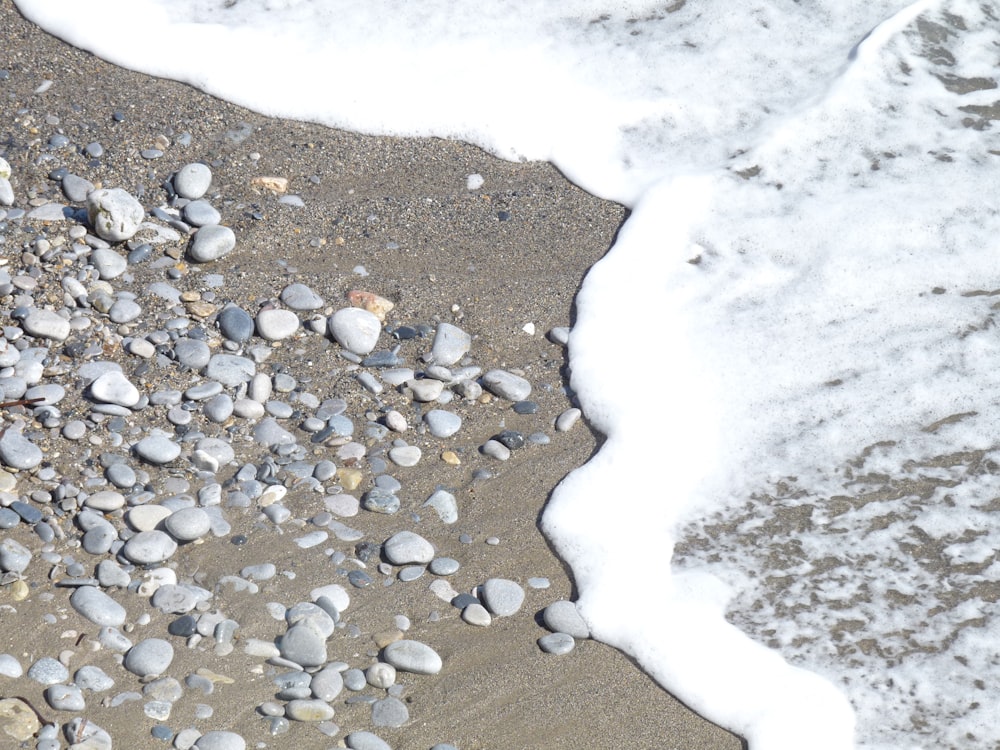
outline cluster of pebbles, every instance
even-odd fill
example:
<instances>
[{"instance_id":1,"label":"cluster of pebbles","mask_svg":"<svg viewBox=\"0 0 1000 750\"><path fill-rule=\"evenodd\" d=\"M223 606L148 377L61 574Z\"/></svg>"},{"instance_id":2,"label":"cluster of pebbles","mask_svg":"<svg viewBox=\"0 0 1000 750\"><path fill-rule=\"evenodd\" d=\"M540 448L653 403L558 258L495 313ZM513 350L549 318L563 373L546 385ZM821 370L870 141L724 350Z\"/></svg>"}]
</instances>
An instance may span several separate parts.
<instances>
[{"instance_id":1,"label":"cluster of pebbles","mask_svg":"<svg viewBox=\"0 0 1000 750\"><path fill-rule=\"evenodd\" d=\"M49 175L66 202L18 196L10 165L0 157L0 302L5 318L0 339L0 614L5 628L32 627L18 618L22 606L45 602L67 641L33 644L35 654L0 654L0 735L39 749L108 750L115 739L87 713L94 704L128 712L129 721L146 722L152 737L180 750L243 750L247 743L232 718L215 714L210 697L219 685L231 685L229 659L248 658L273 682L273 697L252 709L272 736L315 727L333 742L360 750L390 748L377 730L411 722L406 693L424 676L449 668L434 647L407 636L413 613L398 612L389 631L370 634L378 649L356 655L360 628L350 620L352 599L376 597L401 585L423 586L429 597L460 609L463 622L480 627L521 612L527 592L517 581L494 577L459 589L461 550L441 550L413 529L371 538L384 516L454 524L462 511L455 492L443 485L414 504L393 472L420 464L479 461L478 479L519 450L538 450L579 420L578 408L547 416L532 399L532 383L519 371L481 368L472 356L473 337L454 323L402 323L390 300L356 288L337 306L301 282L289 284L254 308L228 287L221 258L247 251L208 195L214 179L209 164L188 163L138 198L124 189L101 187L55 163ZM185 558L202 544L246 546L264 528L318 561L328 580L302 601L258 602L272 626L254 632L223 608L236 595L281 597L281 585L296 580L296 570L266 561L216 576L190 568ZM537 419L538 433L501 430L469 452L458 439L470 413L499 406ZM559 655L590 634L572 602L556 600L544 609L540 649ZM334 723L340 705L370 705L369 725L359 730ZM313 339L325 341L317 360L274 356ZM181 675L172 668L179 650L197 650L202 667ZM172 715L174 703L190 692L200 696L193 718ZM76 147L87 157L100 158L99 142ZM281 178L264 178L261 187L282 194ZM312 376L333 367L342 375L327 382ZM553 346L566 343L567 330L550 331ZM527 586L544 590L545 579L526 579ZM74 144L49 143L56 154ZM40 688L44 703L28 697Z\"/></svg>"}]
</instances>

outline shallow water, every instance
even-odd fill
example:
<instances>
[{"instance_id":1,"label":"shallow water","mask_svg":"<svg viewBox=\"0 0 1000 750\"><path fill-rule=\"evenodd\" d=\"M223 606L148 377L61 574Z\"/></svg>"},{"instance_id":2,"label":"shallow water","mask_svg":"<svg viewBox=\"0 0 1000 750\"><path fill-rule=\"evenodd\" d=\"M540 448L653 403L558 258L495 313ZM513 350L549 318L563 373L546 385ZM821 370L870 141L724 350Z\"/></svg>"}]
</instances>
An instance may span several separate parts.
<instances>
[{"instance_id":1,"label":"shallow water","mask_svg":"<svg viewBox=\"0 0 1000 750\"><path fill-rule=\"evenodd\" d=\"M574 386L591 422L609 436L600 454L559 486L544 518L545 529L575 572L583 610L598 637L632 654L661 683L708 717L748 737L753 748L980 747L1000 743L993 716L998 668L995 458L1000 410L1000 341L992 309L1000 286L1000 140L995 133L1000 9L995 3L935 2L726 2L566 3L554 5L242 0L231 2L17 0L26 15L68 41L125 66L183 80L258 110L367 132L460 137L508 158L549 159L581 187L634 209L610 254L593 269L580 294L571 350ZM634 388L635 353L656 352L650 388ZM673 577L650 578L635 571L662 570L677 543ZM143 42L150 27L173 42L168 50Z\"/></svg>"}]
</instances>

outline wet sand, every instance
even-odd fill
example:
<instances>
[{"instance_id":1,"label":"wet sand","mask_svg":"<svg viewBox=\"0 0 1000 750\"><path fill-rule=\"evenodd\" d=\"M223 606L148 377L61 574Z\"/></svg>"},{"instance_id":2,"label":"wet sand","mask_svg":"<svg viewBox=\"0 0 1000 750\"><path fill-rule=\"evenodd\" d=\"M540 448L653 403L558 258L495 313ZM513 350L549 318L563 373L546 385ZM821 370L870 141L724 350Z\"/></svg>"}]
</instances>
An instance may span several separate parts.
<instances>
[{"instance_id":1,"label":"wet sand","mask_svg":"<svg viewBox=\"0 0 1000 750\"><path fill-rule=\"evenodd\" d=\"M657 748L711 750L740 747L740 740L691 713L618 652L595 641L580 642L568 656L548 656L538 649L538 611L556 599L573 597L572 578L536 526L548 496L559 480L596 450L600 440L581 423L567 434L554 434L551 420L572 403L564 392L568 367L563 350L543 335L572 321L573 298L588 267L607 251L626 211L576 189L549 165L506 163L464 144L435 140L366 137L302 123L266 118L181 85L122 70L49 37L19 17L10 0L0 0L0 28L5 29L0 64L11 76L0 84L0 153L12 164L17 197L60 197L47 173L57 165L110 188L158 184L186 162L212 162L214 203L238 236L238 250L210 267L189 268L176 286L196 289L205 273L223 274L225 295L252 309L295 280L307 284L328 300L341 300L352 287L377 292L397 304L389 320L398 324L453 322L474 336L472 353L478 364L525 370L541 408L536 415L517 415L501 403L483 404L446 445L463 459L457 467L432 458L397 474L415 508L438 484L451 488L459 499L460 519L454 526L425 523L415 528L463 565L451 583L462 592L491 577L549 577L550 589L530 590L522 612L481 629L462 623L458 611L427 592L427 578L373 592L354 592L346 620L361 627L361 637L330 644L331 655L355 666L378 651L370 634L392 628L392 616L405 613L414 624L408 635L436 647L446 664L437 677L401 677L412 721L400 729L377 731L397 750L417 750L448 741L460 748ZM253 513L230 515L234 530L250 539L238 548L221 539L184 549L177 572L208 583L255 562L272 561L296 578L277 577L254 595L222 591L214 602L255 638L282 632L263 609L268 600L291 605L317 585L337 580L318 550L297 550L290 537L261 526ZM254 707L273 696L272 669L238 650L224 658L179 644L169 674L179 679L202 666L233 679L205 697L187 689L167 723L174 728L229 729L242 733L251 748L334 747L342 735L326 738L314 726L294 724L288 733L271 737ZM109 695L140 688L106 651L87 650L96 630L65 604L66 592L47 581L48 566L36 560L28 571L32 594L18 603L0 588L0 653L14 653L26 668L35 659L71 649L71 670L90 662L101 666L118 682ZM314 337L275 350L274 358L296 375L308 372L318 393L325 378L331 391L350 381L327 341ZM116 747L159 747L139 701L108 709L91 696L85 715L112 733ZM479 457L476 446L503 428L550 433L552 444L519 451L505 464ZM39 684L0 677L0 697L24 696L51 721L67 722L73 715L47 708ZM287 206L249 184L256 175L286 176L305 208ZM45 143L62 131L79 147L98 140L106 152L97 162L71 151L48 161ZM380 541L411 519L364 514L347 522ZM136 600L126 604L131 620L148 611L153 617L131 637L162 637L171 618ZM346 692L336 702L336 722L346 731L371 728L366 704L345 705ZM155 145L158 135L169 143L162 158L148 162L138 152ZM304 496L288 503L306 519L317 499ZM18 229L0 249L11 260L20 252ZM28 545L39 545L24 525L9 532ZM161 275L137 269L135 291ZM465 178L475 172L485 179L481 189L468 191ZM194 719L197 703L213 706L211 719ZM51 464L69 466L78 456L51 455ZM493 472L492 480L473 481L477 467ZM139 198L147 206L160 203L163 192ZM176 142L184 131L191 133L190 146ZM53 82L46 92L32 93L46 80Z\"/></svg>"}]
</instances>

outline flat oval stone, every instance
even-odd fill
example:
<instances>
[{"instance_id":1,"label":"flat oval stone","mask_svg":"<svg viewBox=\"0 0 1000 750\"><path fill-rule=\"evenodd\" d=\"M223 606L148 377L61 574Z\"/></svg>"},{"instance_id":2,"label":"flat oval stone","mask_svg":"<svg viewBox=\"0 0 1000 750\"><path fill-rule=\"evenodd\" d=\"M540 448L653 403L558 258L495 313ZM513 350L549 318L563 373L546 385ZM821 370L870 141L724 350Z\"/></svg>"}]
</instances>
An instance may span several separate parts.
<instances>
[{"instance_id":1,"label":"flat oval stone","mask_svg":"<svg viewBox=\"0 0 1000 750\"><path fill-rule=\"evenodd\" d=\"M51 685L66 681L69 676L68 670L62 663L55 659L50 657L42 657L34 662L28 670L27 676L34 681L44 685Z\"/></svg>"},{"instance_id":2,"label":"flat oval stone","mask_svg":"<svg viewBox=\"0 0 1000 750\"><path fill-rule=\"evenodd\" d=\"M418 446L409 445L393 447L389 452L389 457L396 465L404 467L411 467L416 465L421 460L422 452Z\"/></svg>"},{"instance_id":3,"label":"flat oval stone","mask_svg":"<svg viewBox=\"0 0 1000 750\"><path fill-rule=\"evenodd\" d=\"M566 633L574 638L586 639L590 637L589 627L580 614L574 601L560 600L549 604L543 611L542 618L545 626L554 632Z\"/></svg>"},{"instance_id":4,"label":"flat oval stone","mask_svg":"<svg viewBox=\"0 0 1000 750\"><path fill-rule=\"evenodd\" d=\"M98 272L100 278L106 280L116 278L124 273L127 268L128 263L126 258L109 248L99 248L92 251L90 257L90 261Z\"/></svg>"},{"instance_id":5,"label":"flat oval stone","mask_svg":"<svg viewBox=\"0 0 1000 750\"><path fill-rule=\"evenodd\" d=\"M246 750L246 741L239 735L231 731L214 730L204 734L193 744L193 750Z\"/></svg>"},{"instance_id":6,"label":"flat oval stone","mask_svg":"<svg viewBox=\"0 0 1000 750\"><path fill-rule=\"evenodd\" d=\"M157 530L138 532L128 540L122 549L122 554L132 563L145 565L159 563L168 559L176 552L177 544L167 533Z\"/></svg>"},{"instance_id":7,"label":"flat oval stone","mask_svg":"<svg viewBox=\"0 0 1000 750\"><path fill-rule=\"evenodd\" d=\"M491 578L484 583L481 589L481 594L484 604L491 613L496 616L511 616L519 610L525 598L525 593L522 587L514 581L498 578Z\"/></svg>"},{"instance_id":8,"label":"flat oval stone","mask_svg":"<svg viewBox=\"0 0 1000 750\"><path fill-rule=\"evenodd\" d=\"M393 750L389 744L373 733L365 731L358 731L348 734L344 739L346 746L351 750Z\"/></svg>"},{"instance_id":9,"label":"flat oval stone","mask_svg":"<svg viewBox=\"0 0 1000 750\"><path fill-rule=\"evenodd\" d=\"M462 420L460 416L451 412L440 409L434 409L429 411L424 415L423 419L432 435L439 438L445 438L450 437L458 432L462 425Z\"/></svg>"},{"instance_id":10,"label":"flat oval stone","mask_svg":"<svg viewBox=\"0 0 1000 750\"><path fill-rule=\"evenodd\" d=\"M151 435L139 441L134 447L135 453L141 458L152 464L160 465L168 463L176 459L181 454L181 447L165 436L161 435Z\"/></svg>"},{"instance_id":11,"label":"flat oval stone","mask_svg":"<svg viewBox=\"0 0 1000 750\"><path fill-rule=\"evenodd\" d=\"M203 200L194 200L184 206L182 213L184 219L188 224L198 227L204 227L210 225L217 225L221 220L221 216L218 210L207 201Z\"/></svg>"},{"instance_id":12,"label":"flat oval stone","mask_svg":"<svg viewBox=\"0 0 1000 750\"><path fill-rule=\"evenodd\" d=\"M398 640L385 647L384 652L384 659L398 670L427 675L437 674L443 666L442 659L430 646L414 640Z\"/></svg>"},{"instance_id":13,"label":"flat oval stone","mask_svg":"<svg viewBox=\"0 0 1000 750\"><path fill-rule=\"evenodd\" d=\"M221 383L226 386L234 387L250 381L256 373L256 366L253 360L241 356L225 354L214 354L207 365L206 376Z\"/></svg>"},{"instance_id":14,"label":"flat oval stone","mask_svg":"<svg viewBox=\"0 0 1000 750\"><path fill-rule=\"evenodd\" d=\"M395 697L389 696L374 703L372 707L372 724L377 727L388 727L397 728L402 726L409 721L409 712L404 703Z\"/></svg>"},{"instance_id":15,"label":"flat oval stone","mask_svg":"<svg viewBox=\"0 0 1000 750\"><path fill-rule=\"evenodd\" d=\"M24 470L33 468L39 465L44 457L41 449L21 434L18 428L7 428L0 436L0 460L5 466L15 469Z\"/></svg>"},{"instance_id":16,"label":"flat oval stone","mask_svg":"<svg viewBox=\"0 0 1000 750\"><path fill-rule=\"evenodd\" d=\"M80 687L58 684L51 685L45 689L44 694L45 700L53 709L63 711L72 711L79 712L85 710L86 704L82 691Z\"/></svg>"},{"instance_id":17,"label":"flat oval stone","mask_svg":"<svg viewBox=\"0 0 1000 750\"><path fill-rule=\"evenodd\" d=\"M126 609L101 590L93 586L83 586L77 588L70 597L70 604L80 615L98 626L111 627L118 627L124 624L126 619Z\"/></svg>"},{"instance_id":18,"label":"flat oval stone","mask_svg":"<svg viewBox=\"0 0 1000 750\"><path fill-rule=\"evenodd\" d=\"M574 638L570 634L559 632L555 632L538 638L537 643L543 652L556 655L561 655L571 652L575 646Z\"/></svg>"},{"instance_id":19,"label":"flat oval stone","mask_svg":"<svg viewBox=\"0 0 1000 750\"><path fill-rule=\"evenodd\" d=\"M284 288L281 294L281 301L293 310L306 311L316 310L321 308L325 305L323 299L309 287L304 284L298 283L293 283Z\"/></svg>"},{"instance_id":20,"label":"flat oval stone","mask_svg":"<svg viewBox=\"0 0 1000 750\"><path fill-rule=\"evenodd\" d=\"M513 402L526 400L531 392L532 388L529 382L524 378L504 370L496 369L485 373L482 378L483 385L495 395Z\"/></svg>"},{"instance_id":21,"label":"flat oval stone","mask_svg":"<svg viewBox=\"0 0 1000 750\"><path fill-rule=\"evenodd\" d=\"M129 671L141 677L163 674L169 667L174 657L174 650L172 645L166 640L155 638L149 638L138 643L127 652L122 665Z\"/></svg>"},{"instance_id":22,"label":"flat oval stone","mask_svg":"<svg viewBox=\"0 0 1000 750\"><path fill-rule=\"evenodd\" d=\"M291 310L279 309L263 309L256 316L256 327L258 335L269 341L279 341L290 337L296 333L300 326L300 322L297 314Z\"/></svg>"},{"instance_id":23,"label":"flat oval stone","mask_svg":"<svg viewBox=\"0 0 1000 750\"><path fill-rule=\"evenodd\" d=\"M32 557L31 551L21 543L11 538L6 538L0 541L0 570L5 572L22 573L27 569Z\"/></svg>"},{"instance_id":24,"label":"flat oval stone","mask_svg":"<svg viewBox=\"0 0 1000 750\"><path fill-rule=\"evenodd\" d=\"M290 627L282 637L279 646L280 652L283 657L303 667L315 667L326 663L327 659L326 641L316 628L308 624L301 624Z\"/></svg>"},{"instance_id":25,"label":"flat oval stone","mask_svg":"<svg viewBox=\"0 0 1000 750\"><path fill-rule=\"evenodd\" d=\"M195 233L188 250L189 257L196 262L210 262L218 259L228 254L235 248L236 240L233 230L228 227L217 225L209 225L201 228Z\"/></svg>"},{"instance_id":26,"label":"flat oval stone","mask_svg":"<svg viewBox=\"0 0 1000 750\"><path fill-rule=\"evenodd\" d=\"M334 708L320 699L296 699L288 702L285 709L285 715L290 719L306 722L313 722L326 721L334 717Z\"/></svg>"},{"instance_id":27,"label":"flat oval stone","mask_svg":"<svg viewBox=\"0 0 1000 750\"><path fill-rule=\"evenodd\" d=\"M328 667L321 670L313 675L309 686L313 696L318 699L329 702L335 700L344 688L344 681L342 673L337 669L333 667Z\"/></svg>"},{"instance_id":28,"label":"flat oval stone","mask_svg":"<svg viewBox=\"0 0 1000 750\"><path fill-rule=\"evenodd\" d=\"M21 326L25 332L32 336L60 341L64 341L69 335L71 329L69 321L53 311L32 307L21 321Z\"/></svg>"},{"instance_id":29,"label":"flat oval stone","mask_svg":"<svg viewBox=\"0 0 1000 750\"><path fill-rule=\"evenodd\" d=\"M434 558L435 550L432 544L420 535L410 531L401 531L386 540L383 546L383 552L387 560L394 565L404 565L412 563L427 564Z\"/></svg>"},{"instance_id":30,"label":"flat oval stone","mask_svg":"<svg viewBox=\"0 0 1000 750\"><path fill-rule=\"evenodd\" d=\"M199 507L191 507L177 510L165 519L164 526L167 532L176 540L180 542L192 541L201 538L211 531L211 519L205 510Z\"/></svg>"}]
</instances>

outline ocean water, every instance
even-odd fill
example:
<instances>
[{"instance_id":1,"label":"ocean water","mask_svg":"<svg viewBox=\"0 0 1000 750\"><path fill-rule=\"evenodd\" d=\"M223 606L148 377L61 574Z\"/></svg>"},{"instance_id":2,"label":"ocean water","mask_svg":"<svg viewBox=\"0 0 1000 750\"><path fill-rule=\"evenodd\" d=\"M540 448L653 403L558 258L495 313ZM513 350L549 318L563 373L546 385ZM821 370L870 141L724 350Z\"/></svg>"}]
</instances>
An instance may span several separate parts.
<instances>
[{"instance_id":1,"label":"ocean water","mask_svg":"<svg viewBox=\"0 0 1000 750\"><path fill-rule=\"evenodd\" d=\"M589 421L608 436L600 453L557 487L543 517L544 529L575 572L582 610L597 637L631 654L655 679L705 716L745 736L753 750L877 748L983 748L1000 746L1000 367L997 298L1000 294L1000 3L981 1L797 0L518 3L379 0L15 0L24 14L54 34L123 66L184 81L262 112L372 133L458 137L508 159L548 159L581 187L633 209L609 254L591 270L579 295L570 348L572 381Z\"/></svg>"}]
</instances>

